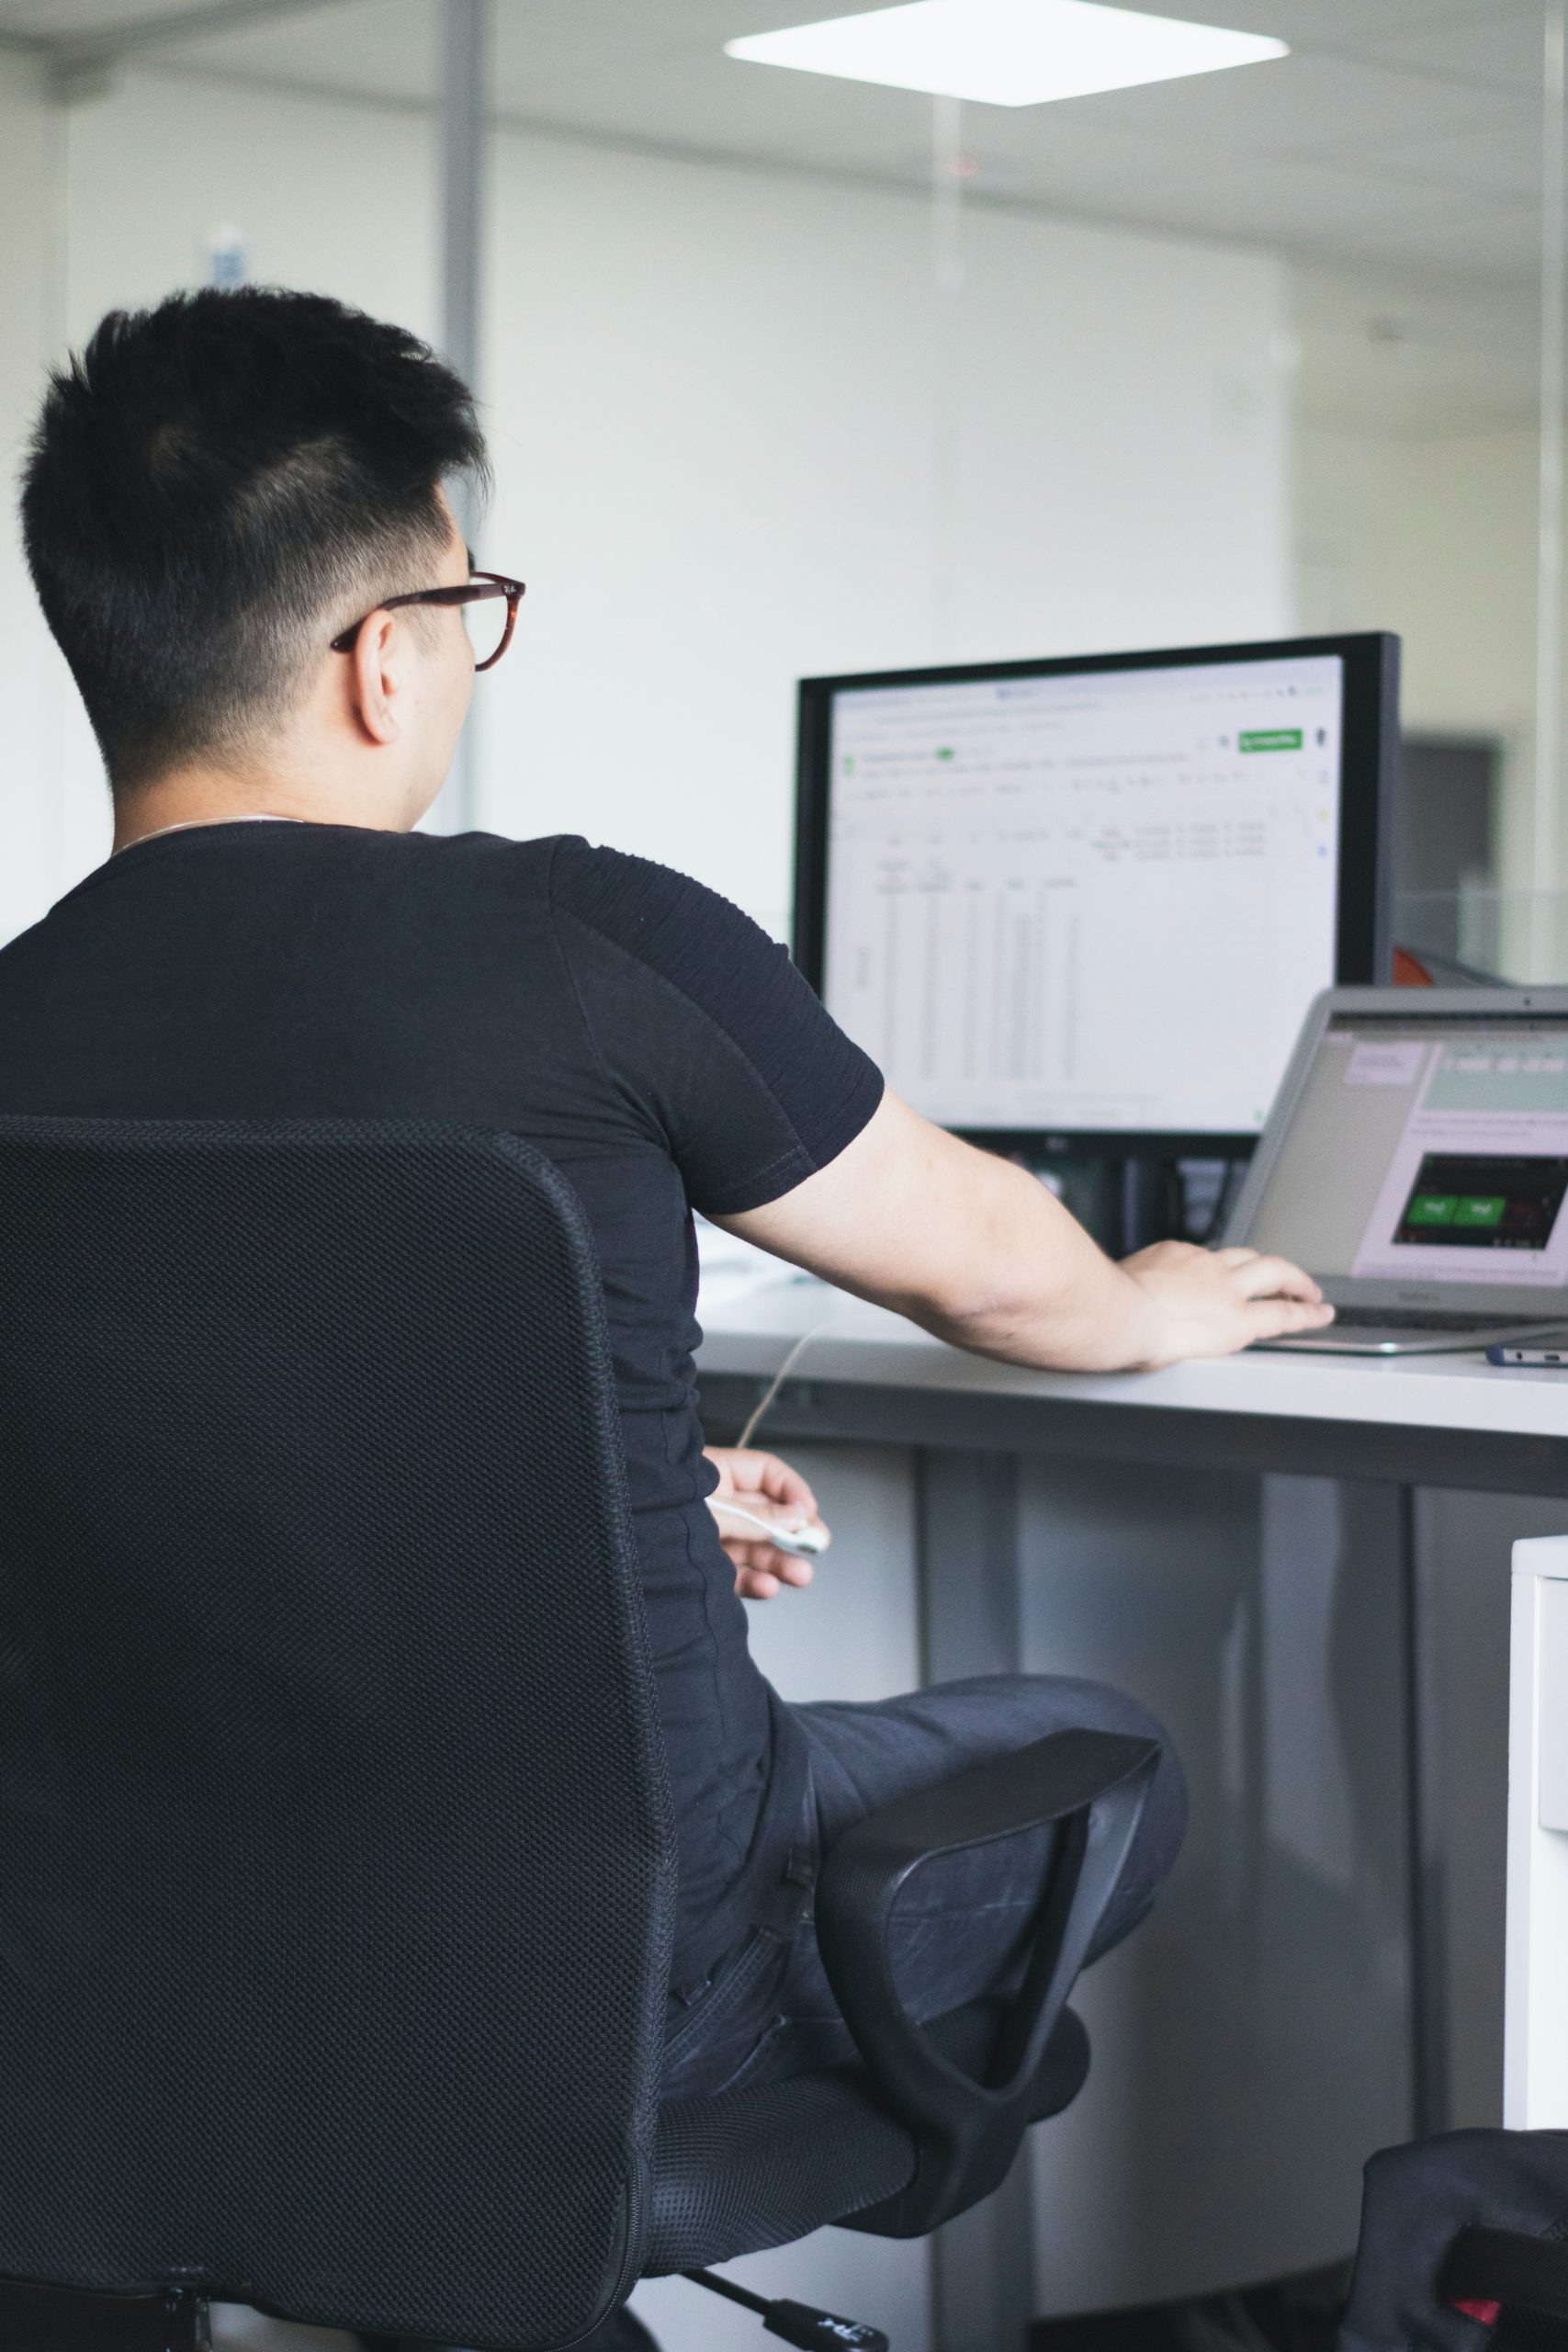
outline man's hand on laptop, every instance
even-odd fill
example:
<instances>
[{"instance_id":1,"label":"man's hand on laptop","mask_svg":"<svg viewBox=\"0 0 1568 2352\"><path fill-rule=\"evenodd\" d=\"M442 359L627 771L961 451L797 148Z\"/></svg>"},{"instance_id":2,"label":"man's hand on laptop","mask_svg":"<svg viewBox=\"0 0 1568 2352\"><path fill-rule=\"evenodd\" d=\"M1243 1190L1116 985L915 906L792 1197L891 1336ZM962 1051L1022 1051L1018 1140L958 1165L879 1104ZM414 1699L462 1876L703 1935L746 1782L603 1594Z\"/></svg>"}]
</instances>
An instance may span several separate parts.
<instances>
[{"instance_id":1,"label":"man's hand on laptop","mask_svg":"<svg viewBox=\"0 0 1568 2352\"><path fill-rule=\"evenodd\" d=\"M945 1134L888 1092L866 1127L827 1165L772 1203L714 1221L853 1294L894 1309L956 1345L1017 1363L1077 1371L1153 1369L1189 1356L1215 1356L1333 1320L1314 1280L1287 1261L1245 1249L1203 1250L1185 1243L1162 1243L1118 1265L1106 1256L1052 1192L1023 1169Z\"/></svg>"},{"instance_id":2,"label":"man's hand on laptop","mask_svg":"<svg viewBox=\"0 0 1568 2352\"><path fill-rule=\"evenodd\" d=\"M1238 1247L1211 1251L1188 1243L1165 1240L1122 1261L1122 1267L1159 1310L1153 1350L1143 1359L1143 1368L1155 1368L1187 1358L1221 1356L1259 1341L1326 1326L1335 1310L1324 1302L1318 1283L1285 1259Z\"/></svg>"},{"instance_id":3,"label":"man's hand on laptop","mask_svg":"<svg viewBox=\"0 0 1568 2352\"><path fill-rule=\"evenodd\" d=\"M812 1582L811 1560L780 1548L766 1532L771 1525L792 1536L809 1530L814 1550L827 1549L829 1532L818 1517L816 1499L806 1479L778 1457L755 1449L707 1448L705 1457L718 1472L718 1485L707 1498L724 1549L736 1567L736 1590L743 1599L770 1600L785 1585L802 1587Z\"/></svg>"}]
</instances>

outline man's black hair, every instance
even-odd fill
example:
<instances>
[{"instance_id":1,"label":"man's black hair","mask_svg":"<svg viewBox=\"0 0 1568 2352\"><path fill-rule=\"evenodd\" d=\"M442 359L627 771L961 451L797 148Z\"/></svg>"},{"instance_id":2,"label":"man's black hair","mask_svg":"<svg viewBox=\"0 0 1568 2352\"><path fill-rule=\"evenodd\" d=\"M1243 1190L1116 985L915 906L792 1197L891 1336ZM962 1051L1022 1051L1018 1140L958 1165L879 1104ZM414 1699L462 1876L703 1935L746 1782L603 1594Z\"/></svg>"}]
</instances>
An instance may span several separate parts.
<instances>
[{"instance_id":1,"label":"man's black hair","mask_svg":"<svg viewBox=\"0 0 1568 2352\"><path fill-rule=\"evenodd\" d=\"M437 491L450 478L486 479L486 453L469 390L413 335L322 296L266 288L176 294L150 311L107 315L82 353L52 376L33 437L21 498L25 548L40 604L81 690L116 791L133 788L186 758L245 752L296 704L330 639L388 594L434 584L431 564L450 538Z\"/></svg>"}]
</instances>

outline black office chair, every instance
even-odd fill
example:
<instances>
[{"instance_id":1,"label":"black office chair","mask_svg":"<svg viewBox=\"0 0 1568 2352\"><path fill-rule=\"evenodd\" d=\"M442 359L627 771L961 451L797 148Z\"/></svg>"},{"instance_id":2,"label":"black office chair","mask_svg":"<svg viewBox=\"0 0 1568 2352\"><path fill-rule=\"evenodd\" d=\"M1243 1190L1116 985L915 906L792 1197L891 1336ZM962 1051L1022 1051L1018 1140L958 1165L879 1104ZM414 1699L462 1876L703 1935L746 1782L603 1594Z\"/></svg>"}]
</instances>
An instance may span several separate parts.
<instances>
[{"instance_id":1,"label":"black office chair","mask_svg":"<svg viewBox=\"0 0 1568 2352\"><path fill-rule=\"evenodd\" d=\"M592 1247L569 1185L517 1139L405 1125L106 1122L0 1119L0 2345L8 2352L190 2352L213 2299L355 2333L525 2352L568 2344L616 2310L637 2281L783 2243L829 2222L911 2235L962 2210L1001 2180L1029 2120L1065 2106L1083 2080L1088 2044L1065 2001L1134 1831L1156 1757L1149 1742L1069 1733L893 1807L841 1840L818 1894L824 1957L864 2064L661 2109L659 2068L674 1887L672 1832ZM1060 1822L1029 1972L1016 1997L918 2027L893 1990L885 1930L899 1889L930 1855ZM818 2315L778 2305L768 2324L811 2343Z\"/></svg>"},{"instance_id":2,"label":"black office chair","mask_svg":"<svg viewBox=\"0 0 1568 2352\"><path fill-rule=\"evenodd\" d=\"M1381 2152L1369 2162L1352 2290L1341 2334L1342 2352L1568 2352L1568 2132L1470 2129Z\"/></svg>"}]
</instances>

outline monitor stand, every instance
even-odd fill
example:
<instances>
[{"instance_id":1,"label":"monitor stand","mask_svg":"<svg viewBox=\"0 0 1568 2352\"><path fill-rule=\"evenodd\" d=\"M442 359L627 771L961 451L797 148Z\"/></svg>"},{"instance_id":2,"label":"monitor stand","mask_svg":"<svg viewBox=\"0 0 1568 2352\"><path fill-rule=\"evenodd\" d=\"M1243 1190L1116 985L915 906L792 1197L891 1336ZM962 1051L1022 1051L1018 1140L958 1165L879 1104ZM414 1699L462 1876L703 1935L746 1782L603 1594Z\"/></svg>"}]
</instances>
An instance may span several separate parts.
<instances>
[{"instance_id":1,"label":"monitor stand","mask_svg":"<svg viewBox=\"0 0 1568 2352\"><path fill-rule=\"evenodd\" d=\"M1247 1161L1144 1153L1130 1155L1100 1151L1061 1153L1021 1152L1013 1155L1054 1192L1109 1253L1120 1259L1163 1239L1184 1239L1202 1244L1218 1238L1233 1204Z\"/></svg>"}]
</instances>

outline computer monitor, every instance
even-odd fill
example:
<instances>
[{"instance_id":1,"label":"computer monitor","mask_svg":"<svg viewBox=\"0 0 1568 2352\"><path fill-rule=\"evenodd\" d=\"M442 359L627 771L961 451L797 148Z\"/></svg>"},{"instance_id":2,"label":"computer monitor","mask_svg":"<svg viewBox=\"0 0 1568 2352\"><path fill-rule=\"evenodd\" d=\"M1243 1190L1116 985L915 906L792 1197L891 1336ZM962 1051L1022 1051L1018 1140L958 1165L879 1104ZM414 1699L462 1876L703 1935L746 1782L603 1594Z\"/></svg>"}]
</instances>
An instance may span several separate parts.
<instances>
[{"instance_id":1,"label":"computer monitor","mask_svg":"<svg viewBox=\"0 0 1568 2352\"><path fill-rule=\"evenodd\" d=\"M937 1123L988 1140L1111 1150L1238 1154L1257 1140L1309 1003L1324 986L1386 978L1385 847L1397 739L1398 639L1374 634L813 679L801 685L794 952L832 1014L877 1059L892 1087Z\"/></svg>"}]
</instances>

